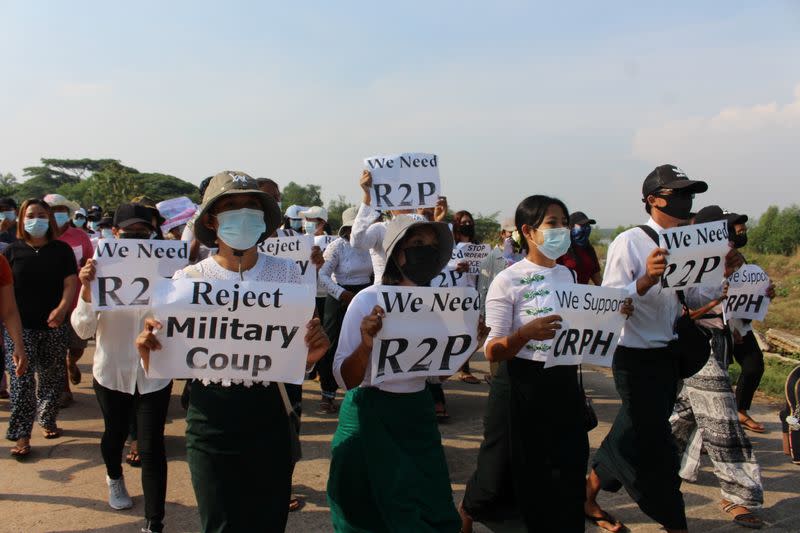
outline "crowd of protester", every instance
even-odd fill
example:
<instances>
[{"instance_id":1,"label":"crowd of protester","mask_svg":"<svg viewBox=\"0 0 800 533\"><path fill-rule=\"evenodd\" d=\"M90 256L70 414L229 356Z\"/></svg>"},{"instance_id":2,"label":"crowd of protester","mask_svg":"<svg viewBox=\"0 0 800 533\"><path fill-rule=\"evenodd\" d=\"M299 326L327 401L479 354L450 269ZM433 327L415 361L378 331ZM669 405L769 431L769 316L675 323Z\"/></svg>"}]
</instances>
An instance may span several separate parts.
<instances>
[{"instance_id":1,"label":"crowd of protester","mask_svg":"<svg viewBox=\"0 0 800 533\"><path fill-rule=\"evenodd\" d=\"M93 338L92 384L105 427L98 449L105 465L109 504L114 510L133 507L121 466L128 441L127 463L141 468L146 533L164 531L168 465L164 445L164 429L172 387L182 386L186 418L186 451L203 532L284 531L289 513L303 507L291 491L301 413L302 386L256 380L195 380L179 382L147 376L146 360L157 356L159 324L146 309L98 313L93 307L91 286L97 274L94 253L99 239L170 239L187 241L192 264L174 273L173 279L246 280L267 283L302 283L296 263L258 252L265 238L305 234L316 238L310 259L318 278L314 316L306 324L307 378L320 381L319 415L339 418L332 444L327 495L335 531L411 531L472 532L473 523L520 519L528 531L583 532L588 522L615 533L625 526L597 504L598 491L624 488L645 514L671 532L688 531L681 481L695 482L702 452L712 461L721 491L720 508L737 524L758 529L764 496L759 465L746 431L762 433L766 428L748 414L765 365L748 320L722 320L727 286L687 291L685 304L659 286L668 255L658 244L657 232L687 224L727 220L730 239L726 276L743 266L747 217L713 205L691 212L710 184L690 179L673 165L660 165L644 178L642 189L643 225L626 230L610 243L604 269L589 239L596 221L583 211L570 211L562 200L538 194L521 199L512 219L504 220L477 274L465 263L452 263L454 248L479 243L474 216L464 209L450 214L446 198L440 197L435 208L379 212L371 202L372 176L365 170L360 178L361 204L345 210L335 234L324 206L282 206L280 186L274 180L226 171L202 181L200 206L181 198L179 213L143 196L120 206L81 206L56 193L23 201L0 198L0 317L4 330L0 398L9 398L10 416L5 436L14 443L9 453L23 462L32 452L34 420L45 440L62 437L58 412L74 401L69 388L84 380L78 363ZM482 299L478 335L492 371L479 381L466 361L453 377L471 385L489 386L482 444L462 502L455 504L438 424L449 420L443 379L419 377L373 384L369 357L386 313L377 297L382 286L425 286L446 270L456 285L476 288ZM623 404L600 448L591 458L580 369L573 365L547 367L538 341L554 338L562 318L548 311L554 285L575 283L622 288L630 295L622 310L627 317L613 362L614 382ZM708 336L712 355L696 375L681 376L674 324L687 313ZM800 462L790 437L798 432L795 371L790 378L794 398L783 414L785 452ZM727 368L734 358L743 369L734 387Z\"/></svg>"}]
</instances>

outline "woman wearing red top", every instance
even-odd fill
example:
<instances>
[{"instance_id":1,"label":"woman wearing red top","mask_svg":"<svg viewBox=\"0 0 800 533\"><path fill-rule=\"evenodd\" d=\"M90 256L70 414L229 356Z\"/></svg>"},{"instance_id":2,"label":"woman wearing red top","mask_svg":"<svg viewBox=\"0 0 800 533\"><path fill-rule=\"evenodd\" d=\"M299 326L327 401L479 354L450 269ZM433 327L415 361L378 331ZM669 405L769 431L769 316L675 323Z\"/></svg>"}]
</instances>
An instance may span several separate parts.
<instances>
[{"instance_id":1,"label":"woman wearing red top","mask_svg":"<svg viewBox=\"0 0 800 533\"><path fill-rule=\"evenodd\" d=\"M585 213L578 211L571 214L569 222L571 230L571 246L567 253L558 259L557 263L566 266L575 272L578 284L589 284L589 280L598 287L603 282L597 255L589 240L591 225L596 224L595 220L589 218Z\"/></svg>"}]
</instances>

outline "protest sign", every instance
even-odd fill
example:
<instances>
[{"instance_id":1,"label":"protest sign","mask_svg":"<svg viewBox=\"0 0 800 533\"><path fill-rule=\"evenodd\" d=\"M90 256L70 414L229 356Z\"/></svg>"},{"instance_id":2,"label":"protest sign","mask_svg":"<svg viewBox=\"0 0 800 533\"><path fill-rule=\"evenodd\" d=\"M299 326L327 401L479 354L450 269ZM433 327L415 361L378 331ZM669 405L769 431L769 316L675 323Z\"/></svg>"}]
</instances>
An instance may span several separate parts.
<instances>
[{"instance_id":1,"label":"protest sign","mask_svg":"<svg viewBox=\"0 0 800 533\"><path fill-rule=\"evenodd\" d=\"M770 281L768 276L759 266L752 264L745 264L728 278L729 286L727 296L723 308L723 315L726 322L731 318L757 320L763 320L767 313L770 301L766 294Z\"/></svg>"},{"instance_id":2,"label":"protest sign","mask_svg":"<svg viewBox=\"0 0 800 533\"><path fill-rule=\"evenodd\" d=\"M672 290L682 290L690 287L701 286L719 287L723 281L725 268L725 257L729 251L727 220L678 227L662 231L660 235L660 246L669 252L666 269L661 279L662 288Z\"/></svg>"},{"instance_id":3,"label":"protest sign","mask_svg":"<svg viewBox=\"0 0 800 533\"><path fill-rule=\"evenodd\" d=\"M312 286L301 284L278 284L248 281L200 280L187 278L176 280L164 280L157 283L153 293L152 306L156 318L163 328L156 334L163 348L150 354L148 376L160 378L242 379L301 384L304 378L308 349L305 343L306 325L313 315L315 290Z\"/></svg>"},{"instance_id":4,"label":"protest sign","mask_svg":"<svg viewBox=\"0 0 800 533\"><path fill-rule=\"evenodd\" d=\"M435 207L438 197L441 193L440 186L438 159L436 155L423 153L405 153L395 155L370 157L364 160L364 168L370 171L372 178L371 205L378 210L396 210L413 209L421 207Z\"/></svg>"},{"instance_id":5,"label":"protest sign","mask_svg":"<svg viewBox=\"0 0 800 533\"><path fill-rule=\"evenodd\" d=\"M381 329L375 338L371 358L371 379L374 384L413 377L438 376L449 376L456 372L476 349L480 299L476 290L471 288L459 288L439 289L427 287L388 287L382 287L378 295L378 303L386 312Z\"/></svg>"},{"instance_id":6,"label":"protest sign","mask_svg":"<svg viewBox=\"0 0 800 533\"><path fill-rule=\"evenodd\" d=\"M434 277L431 281L430 286L438 288L457 287L474 287L475 283L471 281L476 278L465 272L458 272L455 268L451 268L448 264L445 269Z\"/></svg>"},{"instance_id":7,"label":"protest sign","mask_svg":"<svg viewBox=\"0 0 800 533\"><path fill-rule=\"evenodd\" d=\"M95 250L96 276L91 285L93 309L100 311L108 311L149 307L151 290L157 280L172 277L175 271L188 265L188 242L183 241L132 239L99 239Z\"/></svg>"},{"instance_id":8,"label":"protest sign","mask_svg":"<svg viewBox=\"0 0 800 533\"><path fill-rule=\"evenodd\" d=\"M314 237L314 245L319 247L321 251L324 251L328 245L339 237L336 235L320 235Z\"/></svg>"},{"instance_id":9,"label":"protest sign","mask_svg":"<svg viewBox=\"0 0 800 533\"><path fill-rule=\"evenodd\" d=\"M491 246L487 244L458 243L454 247L450 262L447 267L455 269L459 263L469 263L469 269L468 274L477 276L480 272L480 265L485 258L491 253Z\"/></svg>"},{"instance_id":10,"label":"protest sign","mask_svg":"<svg viewBox=\"0 0 800 533\"><path fill-rule=\"evenodd\" d=\"M548 345L545 367L565 365L588 364L610 367L613 361L613 357L626 316L620 311L627 296L624 289L575 284L555 285L551 290L555 303L552 313L562 316L561 328L551 340L537 342Z\"/></svg>"},{"instance_id":11,"label":"protest sign","mask_svg":"<svg viewBox=\"0 0 800 533\"><path fill-rule=\"evenodd\" d=\"M313 236L299 234L292 236L269 238L264 241L258 246L259 252L272 256L291 259L297 263L300 269L304 284L310 284L316 286L317 280L317 272L315 266L310 262L310 258L314 241Z\"/></svg>"}]
</instances>

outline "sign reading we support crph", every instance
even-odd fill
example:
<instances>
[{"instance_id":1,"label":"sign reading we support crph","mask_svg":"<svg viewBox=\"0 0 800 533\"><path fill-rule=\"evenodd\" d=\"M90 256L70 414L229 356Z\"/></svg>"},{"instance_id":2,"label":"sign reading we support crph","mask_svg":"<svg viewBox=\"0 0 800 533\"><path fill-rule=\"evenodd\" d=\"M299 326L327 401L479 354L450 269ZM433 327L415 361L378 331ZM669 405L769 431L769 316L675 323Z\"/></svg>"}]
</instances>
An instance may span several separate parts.
<instances>
[{"instance_id":1,"label":"sign reading we support crph","mask_svg":"<svg viewBox=\"0 0 800 533\"><path fill-rule=\"evenodd\" d=\"M99 239L94 256L96 263L96 276L91 285L93 309L100 311L109 311L136 308L150 307L150 291L155 282L164 278L170 278L178 270L188 265L188 242L182 241L130 239Z\"/></svg>"},{"instance_id":2,"label":"sign reading we support crph","mask_svg":"<svg viewBox=\"0 0 800 533\"><path fill-rule=\"evenodd\" d=\"M309 235L294 235L296 236L277 237L267 239L258 246L259 252L272 256L286 258L290 259L296 262L300 269L304 284L308 284L316 286L317 280L317 272L315 267L310 261L313 245L314 247L314 237Z\"/></svg>"},{"instance_id":3,"label":"sign reading we support crph","mask_svg":"<svg viewBox=\"0 0 800 533\"><path fill-rule=\"evenodd\" d=\"M371 358L371 379L375 384L418 376L449 376L456 372L476 349L480 299L476 290L471 288L458 288L438 289L427 287L383 287L378 296L378 303L386 312L381 329L375 338Z\"/></svg>"},{"instance_id":4,"label":"sign reading we support crph","mask_svg":"<svg viewBox=\"0 0 800 533\"><path fill-rule=\"evenodd\" d=\"M660 236L660 246L669 252L666 269L661 279L662 288L680 290L695 286L704 286L719 287L724 280L725 258L729 249L727 220L673 228L663 231Z\"/></svg>"},{"instance_id":5,"label":"sign reading we support crph","mask_svg":"<svg viewBox=\"0 0 800 533\"><path fill-rule=\"evenodd\" d=\"M620 312L626 298L624 289L574 284L556 286L550 291L555 295L556 305L552 313L562 316L561 328L551 340L537 342L549 345L545 367L565 365L588 364L610 367L613 361L613 357L626 316Z\"/></svg>"},{"instance_id":6,"label":"sign reading we support crph","mask_svg":"<svg viewBox=\"0 0 800 533\"><path fill-rule=\"evenodd\" d=\"M200 280L188 279L158 281L153 294L152 305L155 316L163 326L157 335L163 349L151 353L148 368L148 376L162 378L241 379L301 384L304 378L308 348L305 344L306 324L313 315L315 288L304 284L277 284L247 281Z\"/></svg>"},{"instance_id":7,"label":"sign reading we support crph","mask_svg":"<svg viewBox=\"0 0 800 533\"><path fill-rule=\"evenodd\" d=\"M767 313L770 300L766 294L771 281L768 276L759 266L752 264L746 264L728 278L729 286L727 296L723 309L724 320L726 321L732 318L756 320L763 320Z\"/></svg>"},{"instance_id":8,"label":"sign reading we support crph","mask_svg":"<svg viewBox=\"0 0 800 533\"><path fill-rule=\"evenodd\" d=\"M364 160L364 168L370 171L372 178L371 204L373 208L380 210L396 210L413 209L423 207L435 207L440 194L440 185L438 160L436 155L423 153L405 153L396 155L370 157Z\"/></svg>"}]
</instances>

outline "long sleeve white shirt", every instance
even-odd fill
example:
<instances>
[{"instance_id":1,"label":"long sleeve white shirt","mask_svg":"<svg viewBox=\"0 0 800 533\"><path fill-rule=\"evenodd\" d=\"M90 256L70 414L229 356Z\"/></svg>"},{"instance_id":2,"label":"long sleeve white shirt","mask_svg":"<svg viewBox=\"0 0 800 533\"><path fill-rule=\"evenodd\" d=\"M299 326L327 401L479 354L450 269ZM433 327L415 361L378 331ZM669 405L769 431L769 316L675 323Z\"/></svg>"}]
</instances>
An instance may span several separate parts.
<instances>
[{"instance_id":1,"label":"long sleeve white shirt","mask_svg":"<svg viewBox=\"0 0 800 533\"><path fill-rule=\"evenodd\" d=\"M350 303L344 318L340 334L338 347L334 358L333 373L337 382L342 388L347 389L341 373L341 369L344 362L355 350L361 344L361 323L363 318L371 313L374 307L379 304L378 297L381 286L373 285L359 292ZM364 378L359 387L374 387L387 392L396 393L408 393L419 392L425 388L426 377L412 377L374 385L371 381L371 358L366 367Z\"/></svg>"},{"instance_id":2,"label":"long sleeve white shirt","mask_svg":"<svg viewBox=\"0 0 800 533\"><path fill-rule=\"evenodd\" d=\"M660 283L655 285L643 295L639 296L636 288L637 280L645 275L647 258L658 245L640 228L634 227L618 235L610 245L608 251L602 286L626 289L628 294L633 300L635 310L632 316L626 321L621 333L619 344L626 347L643 349L664 347L671 341L677 338L674 329L675 323L680 313L680 305L674 290L662 290ZM665 230L650 218L646 224L659 233Z\"/></svg>"},{"instance_id":3,"label":"long sleeve white shirt","mask_svg":"<svg viewBox=\"0 0 800 533\"><path fill-rule=\"evenodd\" d=\"M161 390L169 384L171 380L149 378L145 375L135 343L136 338L142 329L144 318L151 314L150 309L132 310L116 310L112 312L96 312L90 304L79 298L78 303L71 316L71 323L77 335L84 340L96 335L96 344L93 361L92 373L97 382L105 388L133 395L137 389L140 394L146 394Z\"/></svg>"},{"instance_id":4,"label":"long sleeve white shirt","mask_svg":"<svg viewBox=\"0 0 800 533\"><path fill-rule=\"evenodd\" d=\"M319 282L332 297L338 299L345 290L343 285L365 285L370 284L373 271L372 261L368 252L363 250L353 248L348 240L342 238L338 238L327 246L323 254L325 262L319 271Z\"/></svg>"},{"instance_id":5,"label":"long sleeve white shirt","mask_svg":"<svg viewBox=\"0 0 800 533\"><path fill-rule=\"evenodd\" d=\"M368 205L362 203L359 208L357 215L352 227L351 232L350 243L353 248L368 251L370 255L372 262L374 274L374 284L379 285L382 281L382 277L385 269L386 261L386 253L383 247L383 243L386 232L386 223L382 222L374 222L378 216L378 212Z\"/></svg>"}]
</instances>

